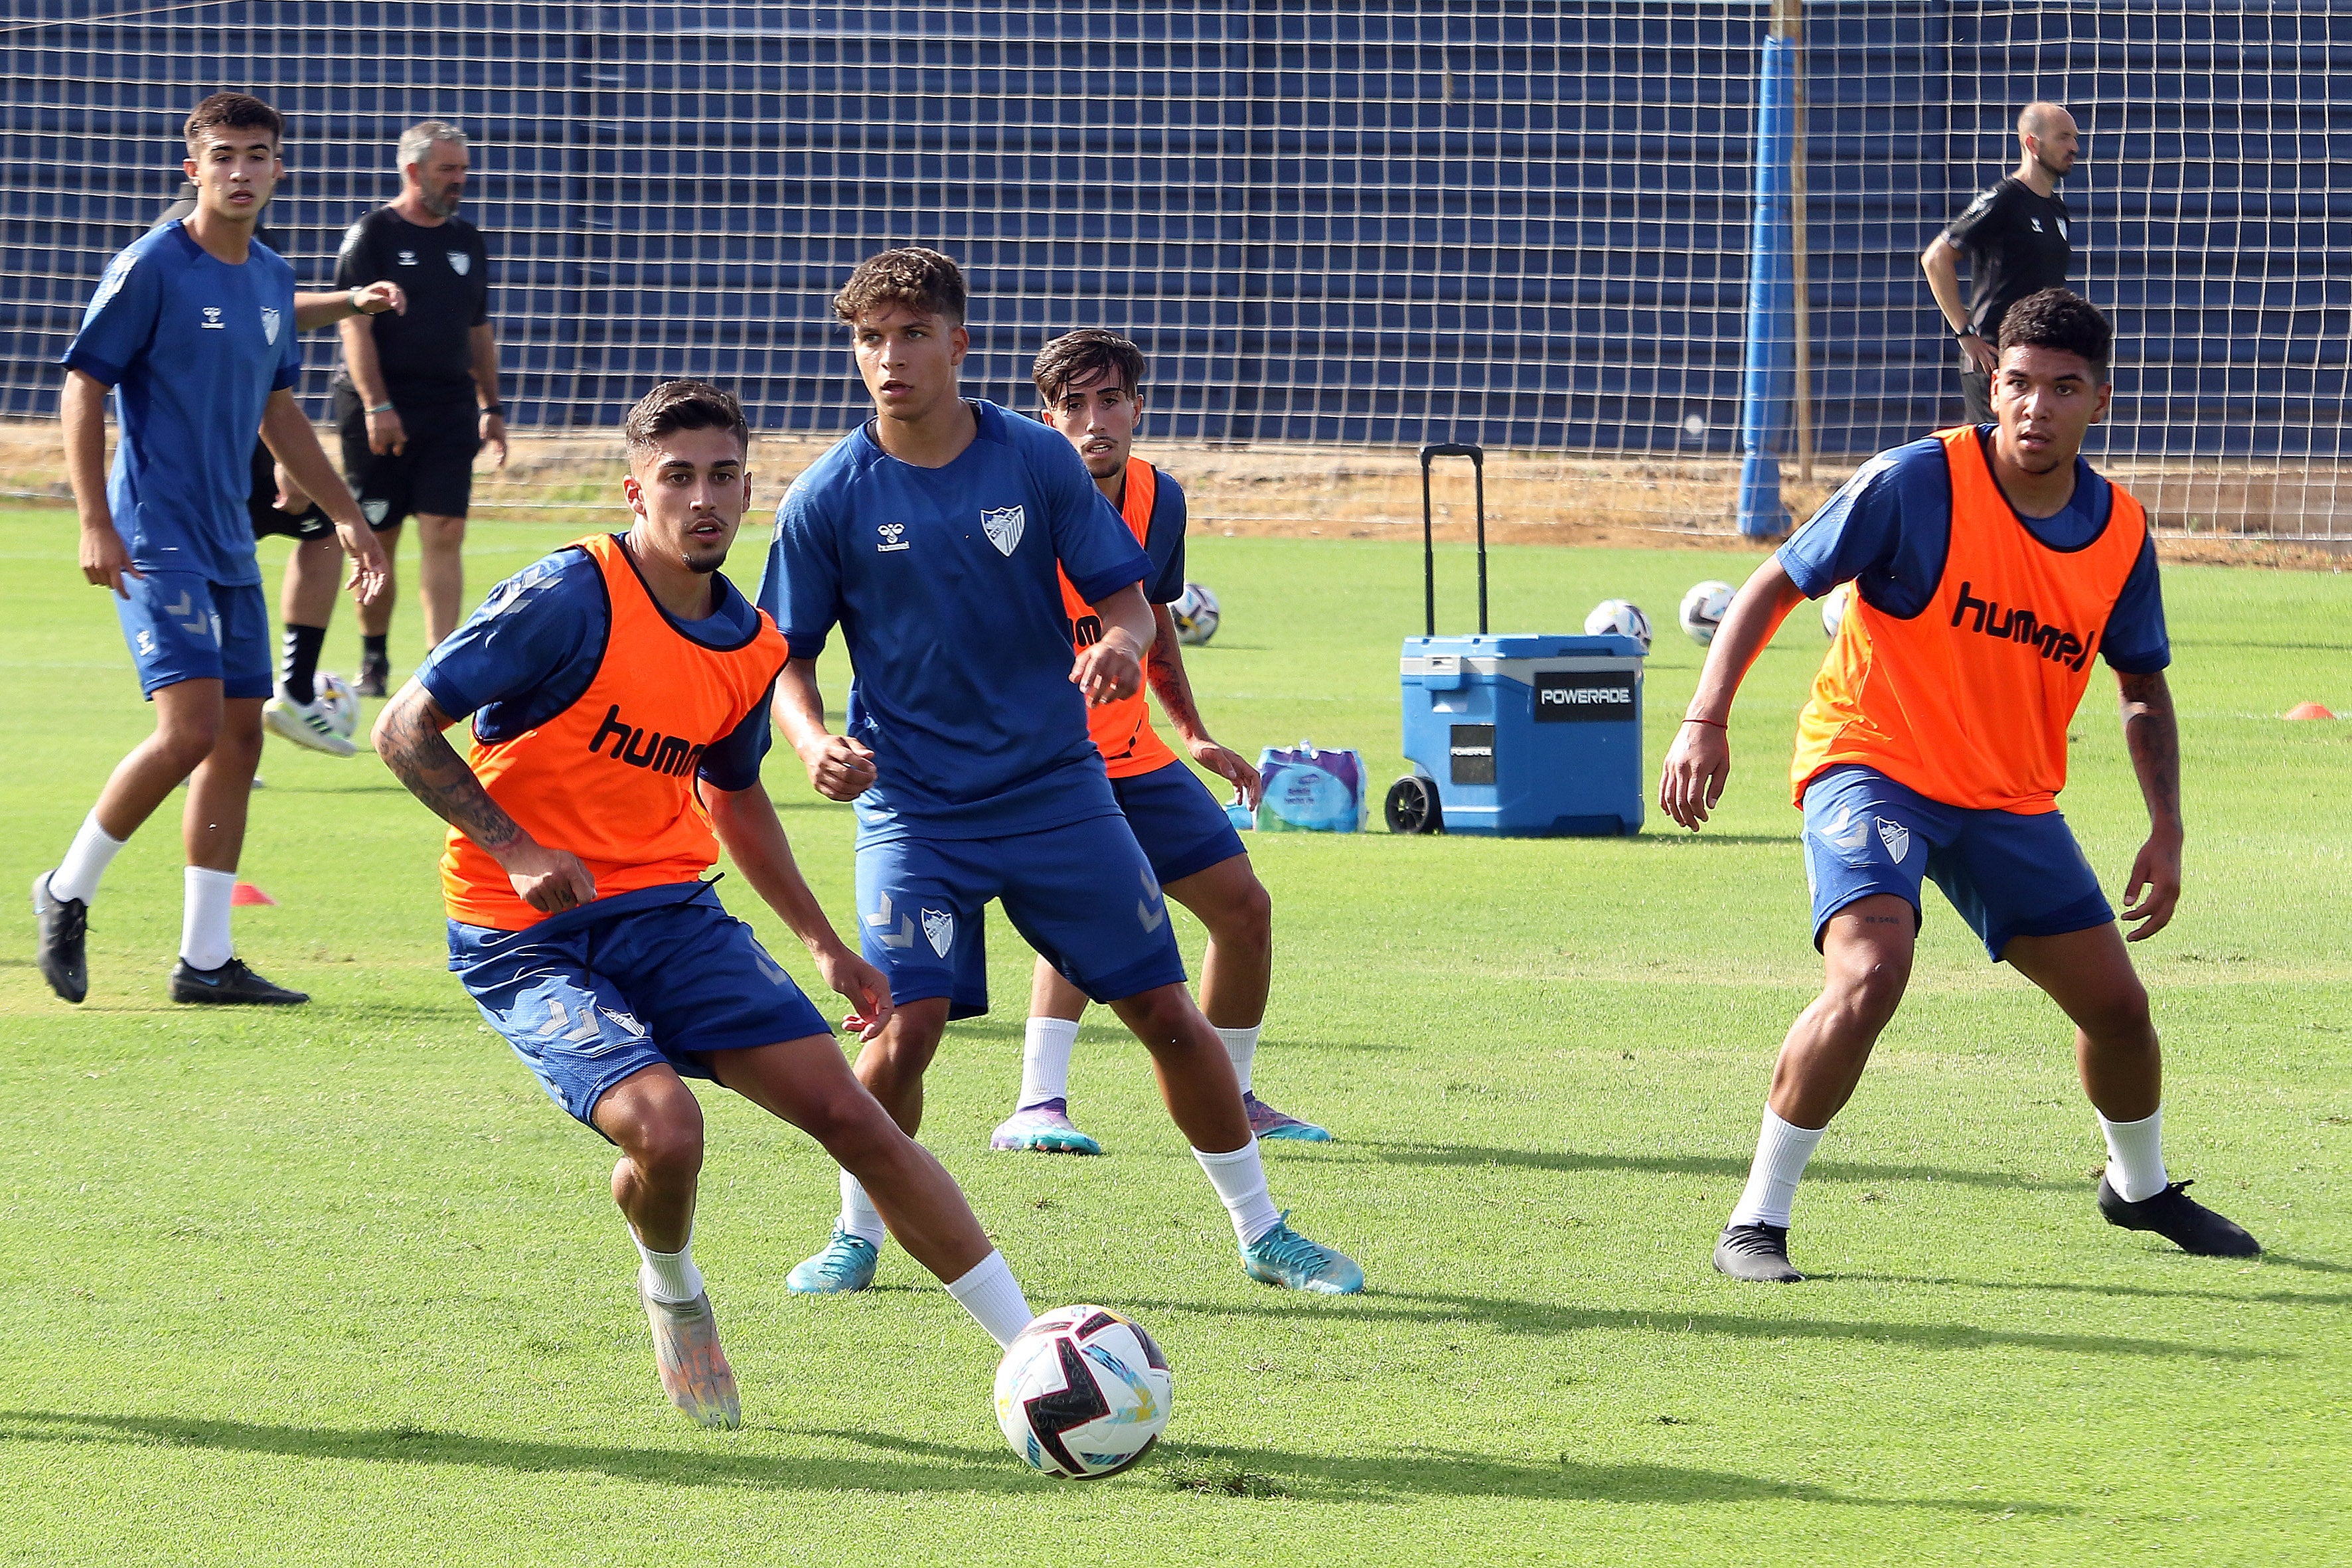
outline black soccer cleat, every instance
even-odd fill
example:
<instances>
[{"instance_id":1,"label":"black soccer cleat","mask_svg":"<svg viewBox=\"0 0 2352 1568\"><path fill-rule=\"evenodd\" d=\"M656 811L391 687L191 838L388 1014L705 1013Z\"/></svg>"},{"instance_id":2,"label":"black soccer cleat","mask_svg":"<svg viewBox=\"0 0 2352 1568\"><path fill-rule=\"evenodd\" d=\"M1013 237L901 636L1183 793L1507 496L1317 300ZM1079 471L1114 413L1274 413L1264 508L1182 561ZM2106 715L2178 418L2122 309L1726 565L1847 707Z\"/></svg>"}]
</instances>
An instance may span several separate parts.
<instances>
[{"instance_id":1,"label":"black soccer cleat","mask_svg":"<svg viewBox=\"0 0 2352 1568\"><path fill-rule=\"evenodd\" d=\"M352 692L359 697L382 698L387 695L391 668L388 658L363 656L359 670L352 682Z\"/></svg>"},{"instance_id":2,"label":"black soccer cleat","mask_svg":"<svg viewBox=\"0 0 2352 1568\"><path fill-rule=\"evenodd\" d=\"M307 1003L310 998L307 994L278 986L254 973L240 960L233 957L215 969L197 970L183 960L176 962L171 975L172 999L179 1004L287 1005Z\"/></svg>"},{"instance_id":3,"label":"black soccer cleat","mask_svg":"<svg viewBox=\"0 0 2352 1568\"><path fill-rule=\"evenodd\" d=\"M1789 1227L1761 1224L1727 1226L1718 1239L1712 1259L1716 1270L1731 1278L1755 1282L1783 1283L1801 1282L1806 1278L1790 1265L1787 1249Z\"/></svg>"},{"instance_id":4,"label":"black soccer cleat","mask_svg":"<svg viewBox=\"0 0 2352 1568\"><path fill-rule=\"evenodd\" d=\"M2184 1195L2190 1180L2171 1183L2158 1194L2135 1203L2121 1197L2103 1173L2097 1189L2097 1204L2104 1217L2111 1224L2124 1228L2155 1232L2192 1255L2231 1258L2254 1257L2262 1251L2260 1245L2243 1227Z\"/></svg>"},{"instance_id":5,"label":"black soccer cleat","mask_svg":"<svg viewBox=\"0 0 2352 1568\"><path fill-rule=\"evenodd\" d=\"M37 917L38 969L56 994L69 1003L79 1004L87 997L86 939L88 906L87 900L53 899L48 892L50 872L43 872L32 883L32 901Z\"/></svg>"}]
</instances>

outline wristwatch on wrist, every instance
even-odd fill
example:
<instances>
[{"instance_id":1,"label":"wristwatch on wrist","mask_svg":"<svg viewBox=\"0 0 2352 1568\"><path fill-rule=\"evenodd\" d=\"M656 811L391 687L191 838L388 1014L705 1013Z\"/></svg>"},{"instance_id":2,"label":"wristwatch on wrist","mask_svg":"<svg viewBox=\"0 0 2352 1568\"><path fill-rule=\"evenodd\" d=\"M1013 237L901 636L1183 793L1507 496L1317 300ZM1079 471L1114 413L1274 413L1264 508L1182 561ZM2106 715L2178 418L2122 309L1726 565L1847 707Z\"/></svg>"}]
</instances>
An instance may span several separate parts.
<instances>
[{"instance_id":1,"label":"wristwatch on wrist","mask_svg":"<svg viewBox=\"0 0 2352 1568\"><path fill-rule=\"evenodd\" d=\"M355 314L365 314L360 297L362 289L358 287L354 287L347 292L347 300Z\"/></svg>"},{"instance_id":2,"label":"wristwatch on wrist","mask_svg":"<svg viewBox=\"0 0 2352 1568\"><path fill-rule=\"evenodd\" d=\"M495 403L481 406L479 412L480 416L494 416L503 418L504 411L503 403Z\"/></svg>"},{"instance_id":3,"label":"wristwatch on wrist","mask_svg":"<svg viewBox=\"0 0 2352 1568\"><path fill-rule=\"evenodd\" d=\"M1981 337L1980 333L1971 326L1964 326L1955 330L1954 335L1958 339L1963 339L1970 337Z\"/></svg>"}]
</instances>

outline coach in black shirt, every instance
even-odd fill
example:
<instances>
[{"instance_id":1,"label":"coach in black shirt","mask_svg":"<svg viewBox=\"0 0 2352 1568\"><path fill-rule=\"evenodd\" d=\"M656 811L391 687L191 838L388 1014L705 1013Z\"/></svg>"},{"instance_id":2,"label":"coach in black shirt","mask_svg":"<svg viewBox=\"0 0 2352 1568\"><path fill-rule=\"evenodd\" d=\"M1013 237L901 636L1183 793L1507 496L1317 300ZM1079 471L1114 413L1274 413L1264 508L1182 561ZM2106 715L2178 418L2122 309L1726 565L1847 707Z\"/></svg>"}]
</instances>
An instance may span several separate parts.
<instances>
[{"instance_id":1,"label":"coach in black shirt","mask_svg":"<svg viewBox=\"0 0 2352 1568\"><path fill-rule=\"evenodd\" d=\"M2011 304L2045 289L2067 286L2072 250L2070 216L2054 186L2072 171L2079 156L2079 133L2071 114L2058 104L2037 100L2021 110L2017 126L2023 154L2016 171L1982 194L1922 253L1921 263L1937 304L1958 341L1967 416L1973 423L1991 422L1990 390L2000 321ZM1969 262L1970 289L1964 310L1958 277L1958 258L1964 254Z\"/></svg>"},{"instance_id":2,"label":"coach in black shirt","mask_svg":"<svg viewBox=\"0 0 2352 1568\"><path fill-rule=\"evenodd\" d=\"M397 200L362 217L347 233L339 255L336 282L346 289L387 279L399 283L411 304L405 313L342 323L343 364L335 380L336 409L347 479L371 525L382 535L388 564L397 549L398 531L412 513L420 524L419 578L429 647L449 635L458 623L463 594L461 551L474 458L488 444L502 467L507 458L495 334L488 315L489 265L481 233L457 213L470 163L464 133L438 121L426 121L403 133L397 155L404 185ZM381 696L389 683L388 634L396 590L388 572L384 593L361 611L364 647L358 689Z\"/></svg>"}]
</instances>

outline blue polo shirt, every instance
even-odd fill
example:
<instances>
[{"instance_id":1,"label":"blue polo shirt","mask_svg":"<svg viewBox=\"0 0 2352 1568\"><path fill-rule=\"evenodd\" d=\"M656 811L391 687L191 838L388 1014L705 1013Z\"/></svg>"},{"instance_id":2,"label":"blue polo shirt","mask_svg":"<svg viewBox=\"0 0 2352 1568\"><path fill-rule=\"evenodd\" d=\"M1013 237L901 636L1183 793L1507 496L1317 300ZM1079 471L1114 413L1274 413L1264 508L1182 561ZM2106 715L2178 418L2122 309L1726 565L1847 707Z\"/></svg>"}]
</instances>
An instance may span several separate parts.
<instances>
[{"instance_id":1,"label":"blue polo shirt","mask_svg":"<svg viewBox=\"0 0 2352 1568\"><path fill-rule=\"evenodd\" d=\"M257 241L238 266L216 260L175 221L155 227L113 258L61 363L113 388L121 433L108 484L109 508L134 566L143 572L189 572L220 585L257 585L261 581L247 505L254 441L271 392L297 384L302 363L294 318L295 273L278 255Z\"/></svg>"},{"instance_id":2,"label":"blue polo shirt","mask_svg":"<svg viewBox=\"0 0 2352 1568\"><path fill-rule=\"evenodd\" d=\"M1118 811L1087 725L1084 700L1068 679L1075 655L1055 566L1090 603L1147 578L1153 565L1064 437L1042 425L984 401L976 401L977 438L948 466L925 469L888 456L866 426L845 437L799 477L782 500L757 599L782 629L795 658L814 658L839 625L854 667L844 732L875 752L878 781L856 801L863 841L901 837L967 838L1019 835Z\"/></svg>"}]
</instances>

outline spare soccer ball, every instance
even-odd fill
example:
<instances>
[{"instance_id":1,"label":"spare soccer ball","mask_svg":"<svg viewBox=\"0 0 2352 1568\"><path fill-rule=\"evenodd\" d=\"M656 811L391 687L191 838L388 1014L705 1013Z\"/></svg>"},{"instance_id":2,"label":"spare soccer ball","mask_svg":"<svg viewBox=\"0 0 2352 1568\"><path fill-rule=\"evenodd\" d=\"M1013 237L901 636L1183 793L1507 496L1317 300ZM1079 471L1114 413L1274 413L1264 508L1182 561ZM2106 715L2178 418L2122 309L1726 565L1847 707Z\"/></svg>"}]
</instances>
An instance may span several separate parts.
<instances>
[{"instance_id":1,"label":"spare soccer ball","mask_svg":"<svg viewBox=\"0 0 2352 1568\"><path fill-rule=\"evenodd\" d=\"M1214 635L1221 622L1221 612L1217 597L1205 585L1187 581L1178 599L1169 606L1180 643L1188 646L1206 645Z\"/></svg>"},{"instance_id":2,"label":"spare soccer ball","mask_svg":"<svg viewBox=\"0 0 2352 1568\"><path fill-rule=\"evenodd\" d=\"M1727 583L1711 580L1696 584L1685 594L1679 609L1679 620L1682 629L1701 647L1710 645L1735 595L1735 589Z\"/></svg>"},{"instance_id":3,"label":"spare soccer ball","mask_svg":"<svg viewBox=\"0 0 2352 1568\"><path fill-rule=\"evenodd\" d=\"M1166 1359L1148 1332L1130 1320L1097 1306L1076 1304L1039 1316L1007 1347L994 1379L994 1401L1000 1426L1014 1452L1031 1467L1061 1479L1097 1479L1118 1473L1137 1462L1156 1444L1171 1413L1172 1381Z\"/></svg>"},{"instance_id":4,"label":"spare soccer ball","mask_svg":"<svg viewBox=\"0 0 2352 1568\"><path fill-rule=\"evenodd\" d=\"M1821 619L1825 635L1832 639L1836 637L1853 595L1853 583L1839 584L1822 602Z\"/></svg>"},{"instance_id":5,"label":"spare soccer ball","mask_svg":"<svg viewBox=\"0 0 2352 1568\"><path fill-rule=\"evenodd\" d=\"M1631 601L1610 599L1602 602L1589 614L1584 624L1585 634L1592 636L1617 635L1635 639L1645 654L1651 649L1653 637L1651 624L1644 612Z\"/></svg>"},{"instance_id":6,"label":"spare soccer ball","mask_svg":"<svg viewBox=\"0 0 2352 1568\"><path fill-rule=\"evenodd\" d=\"M314 699L323 704L331 728L336 734L348 740L355 733L360 714L359 700L350 686L338 676L321 672L314 676Z\"/></svg>"}]
</instances>

